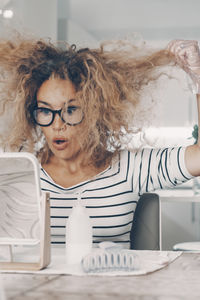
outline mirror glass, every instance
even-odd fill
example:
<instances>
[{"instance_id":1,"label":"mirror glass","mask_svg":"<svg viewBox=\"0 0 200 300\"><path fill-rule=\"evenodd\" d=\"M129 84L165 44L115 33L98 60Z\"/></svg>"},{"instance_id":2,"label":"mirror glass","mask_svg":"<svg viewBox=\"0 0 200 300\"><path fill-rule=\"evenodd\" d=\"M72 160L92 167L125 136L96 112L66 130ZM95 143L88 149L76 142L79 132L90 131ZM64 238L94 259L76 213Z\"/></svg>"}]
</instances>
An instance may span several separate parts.
<instances>
[{"instance_id":1,"label":"mirror glass","mask_svg":"<svg viewBox=\"0 0 200 300\"><path fill-rule=\"evenodd\" d=\"M26 257L25 253L31 254L31 260L35 259L33 254L38 252L40 241L40 212L39 187L37 178L36 167L33 160L29 156L24 154L16 156L13 153L11 157L7 157L4 153L0 158L0 261L25 261ZM30 256L26 259L30 260Z\"/></svg>"}]
</instances>

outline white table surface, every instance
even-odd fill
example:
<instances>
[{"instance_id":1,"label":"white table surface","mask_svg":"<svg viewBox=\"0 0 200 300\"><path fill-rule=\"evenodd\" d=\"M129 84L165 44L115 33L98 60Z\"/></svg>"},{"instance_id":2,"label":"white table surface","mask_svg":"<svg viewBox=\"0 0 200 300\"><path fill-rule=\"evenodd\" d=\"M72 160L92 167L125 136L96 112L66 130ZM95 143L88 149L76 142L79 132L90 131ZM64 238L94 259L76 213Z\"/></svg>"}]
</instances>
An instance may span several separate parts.
<instances>
[{"instance_id":1,"label":"white table surface","mask_svg":"<svg viewBox=\"0 0 200 300\"><path fill-rule=\"evenodd\" d=\"M84 276L57 275L15 274L1 274L7 300L34 300L38 299L59 300L108 300L175 300L200 300L200 254L196 253L184 253L168 266L156 272L147 275L137 276L123 276L113 277L101 276Z\"/></svg>"}]
</instances>

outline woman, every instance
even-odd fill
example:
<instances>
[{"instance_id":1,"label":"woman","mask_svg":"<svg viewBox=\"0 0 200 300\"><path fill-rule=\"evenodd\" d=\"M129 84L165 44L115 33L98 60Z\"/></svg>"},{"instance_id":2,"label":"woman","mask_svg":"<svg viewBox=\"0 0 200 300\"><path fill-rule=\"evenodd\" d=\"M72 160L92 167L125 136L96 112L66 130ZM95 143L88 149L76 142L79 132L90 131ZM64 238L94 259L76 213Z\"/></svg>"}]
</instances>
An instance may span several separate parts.
<instances>
[{"instance_id":1,"label":"woman","mask_svg":"<svg viewBox=\"0 0 200 300\"><path fill-rule=\"evenodd\" d=\"M200 77L200 56L197 41L172 41L166 50L150 53L144 49L138 49L132 44L119 45L107 49L102 45L99 50L81 49L77 51L74 46L65 49L57 47L49 42L18 38L12 41L0 41L0 60L2 79L2 106L6 114L6 107L14 107L13 120L11 133L2 142L4 149L14 151L30 151L36 154L41 163L41 183L43 191L49 191L51 196L51 217L52 243L65 243L65 228L66 220L79 194L87 208L93 223L93 237L94 243L104 240L110 240L123 244L127 249L130 245L130 231L134 213L139 195L152 190L177 185L195 176L200 175L200 166L198 162L200 158L199 144L184 147L159 149L123 150L125 137L136 132L138 113L137 107L142 97L143 88L151 81L157 79L163 72L162 66L170 65L179 65L190 75L199 89ZM200 98L198 93L198 103Z\"/></svg>"}]
</instances>

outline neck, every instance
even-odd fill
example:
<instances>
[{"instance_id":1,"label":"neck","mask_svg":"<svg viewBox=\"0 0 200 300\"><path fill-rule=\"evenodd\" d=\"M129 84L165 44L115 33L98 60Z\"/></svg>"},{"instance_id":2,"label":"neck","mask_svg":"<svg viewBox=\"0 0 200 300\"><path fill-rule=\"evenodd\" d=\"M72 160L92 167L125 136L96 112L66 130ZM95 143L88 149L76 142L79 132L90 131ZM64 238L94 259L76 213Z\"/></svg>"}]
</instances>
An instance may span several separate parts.
<instances>
[{"instance_id":1,"label":"neck","mask_svg":"<svg viewBox=\"0 0 200 300\"><path fill-rule=\"evenodd\" d=\"M58 158L54 156L51 157L47 164L44 164L43 167L46 171L56 183L66 188L67 188L84 181L92 178L108 167L108 164L98 168L94 166L91 162L86 163L84 159L83 160L84 155L79 155L76 159L72 158L68 160L64 159Z\"/></svg>"},{"instance_id":2,"label":"neck","mask_svg":"<svg viewBox=\"0 0 200 300\"><path fill-rule=\"evenodd\" d=\"M83 152L82 154L78 153L80 154L75 156L77 157L73 157L69 159L66 159L58 158L54 156L50 158L49 164L54 165L59 168L62 169L63 169L68 172L68 173L73 175L88 167L93 165L88 162L88 163L85 162Z\"/></svg>"}]
</instances>

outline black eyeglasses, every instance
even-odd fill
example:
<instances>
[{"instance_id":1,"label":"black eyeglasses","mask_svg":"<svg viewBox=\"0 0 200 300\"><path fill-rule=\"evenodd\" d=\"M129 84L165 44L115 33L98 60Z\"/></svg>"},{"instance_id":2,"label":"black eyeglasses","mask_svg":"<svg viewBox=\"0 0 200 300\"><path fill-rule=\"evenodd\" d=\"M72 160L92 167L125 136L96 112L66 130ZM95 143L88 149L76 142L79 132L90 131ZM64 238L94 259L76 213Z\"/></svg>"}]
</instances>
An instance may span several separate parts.
<instances>
[{"instance_id":1,"label":"black eyeglasses","mask_svg":"<svg viewBox=\"0 0 200 300\"><path fill-rule=\"evenodd\" d=\"M69 105L65 104L63 108L59 110L53 110L49 108L45 107L36 107L32 112L32 116L34 121L37 125L44 126L50 126L53 122L56 114L58 114L63 122L71 126L73 126L77 125L81 123L83 119L83 111L81 107L79 106L73 105Z\"/></svg>"}]
</instances>

